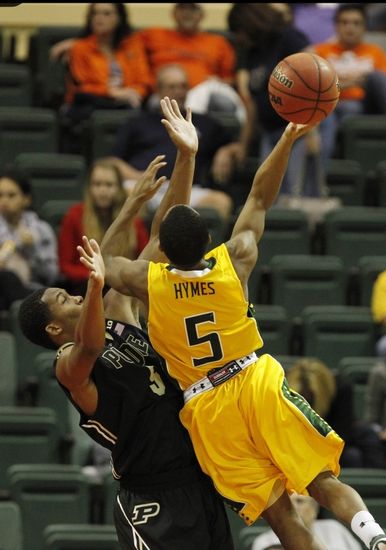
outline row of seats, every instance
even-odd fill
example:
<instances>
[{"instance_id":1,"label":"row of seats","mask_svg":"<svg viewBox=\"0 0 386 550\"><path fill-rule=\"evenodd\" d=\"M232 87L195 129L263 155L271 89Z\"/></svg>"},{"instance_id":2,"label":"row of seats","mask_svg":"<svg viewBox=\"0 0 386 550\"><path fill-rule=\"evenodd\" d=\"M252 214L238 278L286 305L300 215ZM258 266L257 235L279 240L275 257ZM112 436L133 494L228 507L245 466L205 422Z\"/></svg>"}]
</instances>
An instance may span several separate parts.
<instances>
[{"instance_id":1,"label":"row of seats","mask_svg":"<svg viewBox=\"0 0 386 550\"><path fill-rule=\"evenodd\" d=\"M331 159L327 177L332 194L340 197L346 205L363 204L386 205L385 192L382 185L386 172L384 164L378 165L384 161L384 152L386 148L386 116L370 115L348 117L342 124L341 134L342 146L342 159ZM61 151L60 139L62 127L56 111L49 108L1 106L1 69L0 72L0 164L14 160L19 153L35 152L56 153ZM100 110L93 113L88 121L84 122L82 129L83 154L88 162L111 153L118 127L122 124L122 111ZM240 130L239 122L233 115L217 113L213 114L236 138ZM236 182L250 184L256 167L256 159L252 158L237 175ZM139 111L129 109L125 114L134 124ZM20 67L15 67L15 72L19 71ZM343 163L339 160L352 161ZM5 85L4 93L8 90Z\"/></svg>"},{"instance_id":2,"label":"row of seats","mask_svg":"<svg viewBox=\"0 0 386 550\"><path fill-rule=\"evenodd\" d=\"M28 463L15 461L7 469L9 498L0 502L0 531L2 535L1 550L68 550L72 549L115 550L119 548L113 524L112 510L117 489L117 482L111 482L112 477L110 472L101 484L97 485L84 474L79 466L44 462ZM99 498L100 516L93 519L93 508ZM14 519L6 531L2 529L6 520ZM2 451L4 447L4 437L1 437L0 442Z\"/></svg>"}]
</instances>

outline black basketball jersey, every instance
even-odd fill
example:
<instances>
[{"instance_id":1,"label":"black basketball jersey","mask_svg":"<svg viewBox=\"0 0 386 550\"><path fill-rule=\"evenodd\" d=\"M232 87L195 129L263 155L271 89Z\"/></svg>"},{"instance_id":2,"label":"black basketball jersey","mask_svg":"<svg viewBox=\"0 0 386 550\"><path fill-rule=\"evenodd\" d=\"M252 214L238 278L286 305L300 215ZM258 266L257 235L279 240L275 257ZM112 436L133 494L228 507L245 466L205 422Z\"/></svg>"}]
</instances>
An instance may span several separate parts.
<instances>
[{"instance_id":1,"label":"black basketball jersey","mask_svg":"<svg viewBox=\"0 0 386 550\"><path fill-rule=\"evenodd\" d=\"M199 469L188 434L179 420L179 411L184 403L181 392L163 370L161 360L152 348L147 333L134 326L107 319L105 346L104 350L95 363L91 376L98 390L98 405L94 417L87 417L72 400L68 390L62 387L80 414L80 426L89 436L112 452L113 476L128 487L168 486L182 482L196 474Z\"/></svg>"}]
</instances>

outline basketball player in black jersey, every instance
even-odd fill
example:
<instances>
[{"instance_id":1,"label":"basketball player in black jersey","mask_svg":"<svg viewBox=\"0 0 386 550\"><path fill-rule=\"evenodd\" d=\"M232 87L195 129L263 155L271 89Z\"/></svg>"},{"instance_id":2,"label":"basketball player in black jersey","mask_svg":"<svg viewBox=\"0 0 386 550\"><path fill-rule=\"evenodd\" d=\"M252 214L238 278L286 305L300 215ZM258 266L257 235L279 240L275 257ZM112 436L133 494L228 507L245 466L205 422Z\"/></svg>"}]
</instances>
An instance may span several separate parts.
<instances>
[{"instance_id":1,"label":"basketball player in black jersey","mask_svg":"<svg viewBox=\"0 0 386 550\"><path fill-rule=\"evenodd\" d=\"M80 426L96 441L111 451L112 474L120 483L114 511L114 519L121 548L127 550L230 550L234 548L225 509L210 480L199 469L188 434L179 422L179 411L183 404L182 393L166 375L159 358L151 347L147 334L140 327L138 301L110 289L103 298L104 266L102 259L91 269L85 298L70 295L61 288L40 289L25 299L20 308L19 321L24 334L33 342L58 350L55 366L58 382L80 414ZM149 243L140 256L154 259L158 253L158 228L164 214L172 204L189 201L197 143L197 137L189 111L185 120L175 103L163 98L161 105L165 117L163 123L177 149L177 159L167 193L153 221ZM117 250L122 248L129 220L135 216L144 202L153 195L165 179L157 177L157 172L164 164L161 156L154 159L126 202L126 217L121 238L117 239ZM92 240L91 245L98 251L98 244Z\"/></svg>"}]
</instances>

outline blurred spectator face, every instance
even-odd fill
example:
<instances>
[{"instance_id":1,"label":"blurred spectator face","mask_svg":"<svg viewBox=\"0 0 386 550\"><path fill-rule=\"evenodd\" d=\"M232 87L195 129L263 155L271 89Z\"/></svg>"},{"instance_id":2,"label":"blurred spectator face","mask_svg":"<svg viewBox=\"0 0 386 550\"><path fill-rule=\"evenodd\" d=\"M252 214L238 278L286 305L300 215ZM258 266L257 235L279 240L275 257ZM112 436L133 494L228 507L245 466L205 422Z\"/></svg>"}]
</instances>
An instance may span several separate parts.
<instances>
[{"instance_id":1,"label":"blurred spectator face","mask_svg":"<svg viewBox=\"0 0 386 550\"><path fill-rule=\"evenodd\" d=\"M157 92L160 97L168 96L171 99L175 99L177 102L180 109L183 109L185 104L187 93L189 88L188 81L185 71L181 68L175 66L171 67L164 67L159 71L157 81Z\"/></svg>"},{"instance_id":2,"label":"blurred spectator face","mask_svg":"<svg viewBox=\"0 0 386 550\"><path fill-rule=\"evenodd\" d=\"M91 173L89 185L89 192L92 202L97 209L109 209L121 201L122 190L113 168L109 168L102 166L95 166Z\"/></svg>"},{"instance_id":3,"label":"blurred spectator face","mask_svg":"<svg viewBox=\"0 0 386 550\"><path fill-rule=\"evenodd\" d=\"M201 6L198 4L190 3L192 4L187 3L183 4L176 4L173 13L177 28L181 32L191 34L193 34L199 31L199 27L204 15Z\"/></svg>"},{"instance_id":4,"label":"blurred spectator face","mask_svg":"<svg viewBox=\"0 0 386 550\"><path fill-rule=\"evenodd\" d=\"M353 47L362 42L366 28L366 24L363 16L361 12L357 10L348 10L342 12L339 16L336 22L336 33L339 41L346 47Z\"/></svg>"},{"instance_id":5,"label":"blurred spectator face","mask_svg":"<svg viewBox=\"0 0 386 550\"><path fill-rule=\"evenodd\" d=\"M115 6L111 3L94 3L91 8L91 28L93 33L100 36L113 34L119 24L119 17Z\"/></svg>"},{"instance_id":6,"label":"blurred spectator face","mask_svg":"<svg viewBox=\"0 0 386 550\"><path fill-rule=\"evenodd\" d=\"M6 220L10 221L17 220L22 213L31 203L31 197L24 194L18 184L13 180L6 177L0 178L0 214L3 215Z\"/></svg>"}]
</instances>

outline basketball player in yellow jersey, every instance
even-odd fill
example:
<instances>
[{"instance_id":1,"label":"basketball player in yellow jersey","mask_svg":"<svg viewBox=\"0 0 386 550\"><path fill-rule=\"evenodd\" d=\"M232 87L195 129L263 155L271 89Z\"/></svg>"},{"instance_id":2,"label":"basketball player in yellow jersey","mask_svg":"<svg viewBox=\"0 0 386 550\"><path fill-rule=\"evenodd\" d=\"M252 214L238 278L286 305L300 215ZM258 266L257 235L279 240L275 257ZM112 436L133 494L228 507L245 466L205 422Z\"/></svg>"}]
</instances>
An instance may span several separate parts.
<instances>
[{"instance_id":1,"label":"basketball player in yellow jersey","mask_svg":"<svg viewBox=\"0 0 386 550\"><path fill-rule=\"evenodd\" d=\"M290 123L270 155L256 172L250 193L236 223L230 240L205 255L210 237L204 221L191 207L177 205L168 211L160 226L160 247L168 261L160 264L139 260L132 262L126 259L108 256L108 248L113 245L117 228L121 230L125 209L109 229L102 244L107 269L106 279L113 288L125 294L133 294L142 300L149 310L148 329L153 346L165 359L168 371L179 383L184 392L185 404L180 414L181 421L188 430L201 466L212 478L218 491L249 525L262 515L270 524L287 550L314 550L323 548L296 516L289 498L289 492L309 494L351 528L371 550L386 550L386 535L368 511L361 497L354 489L338 480L340 455L344 444L341 438L313 411L305 400L288 387L282 366L267 353L259 357L256 353L263 344L255 321L248 308L247 287L248 279L257 259L257 245L263 233L266 212L277 196L293 143L311 128ZM92 265L94 253L86 242L80 260L86 265Z\"/></svg>"}]
</instances>

